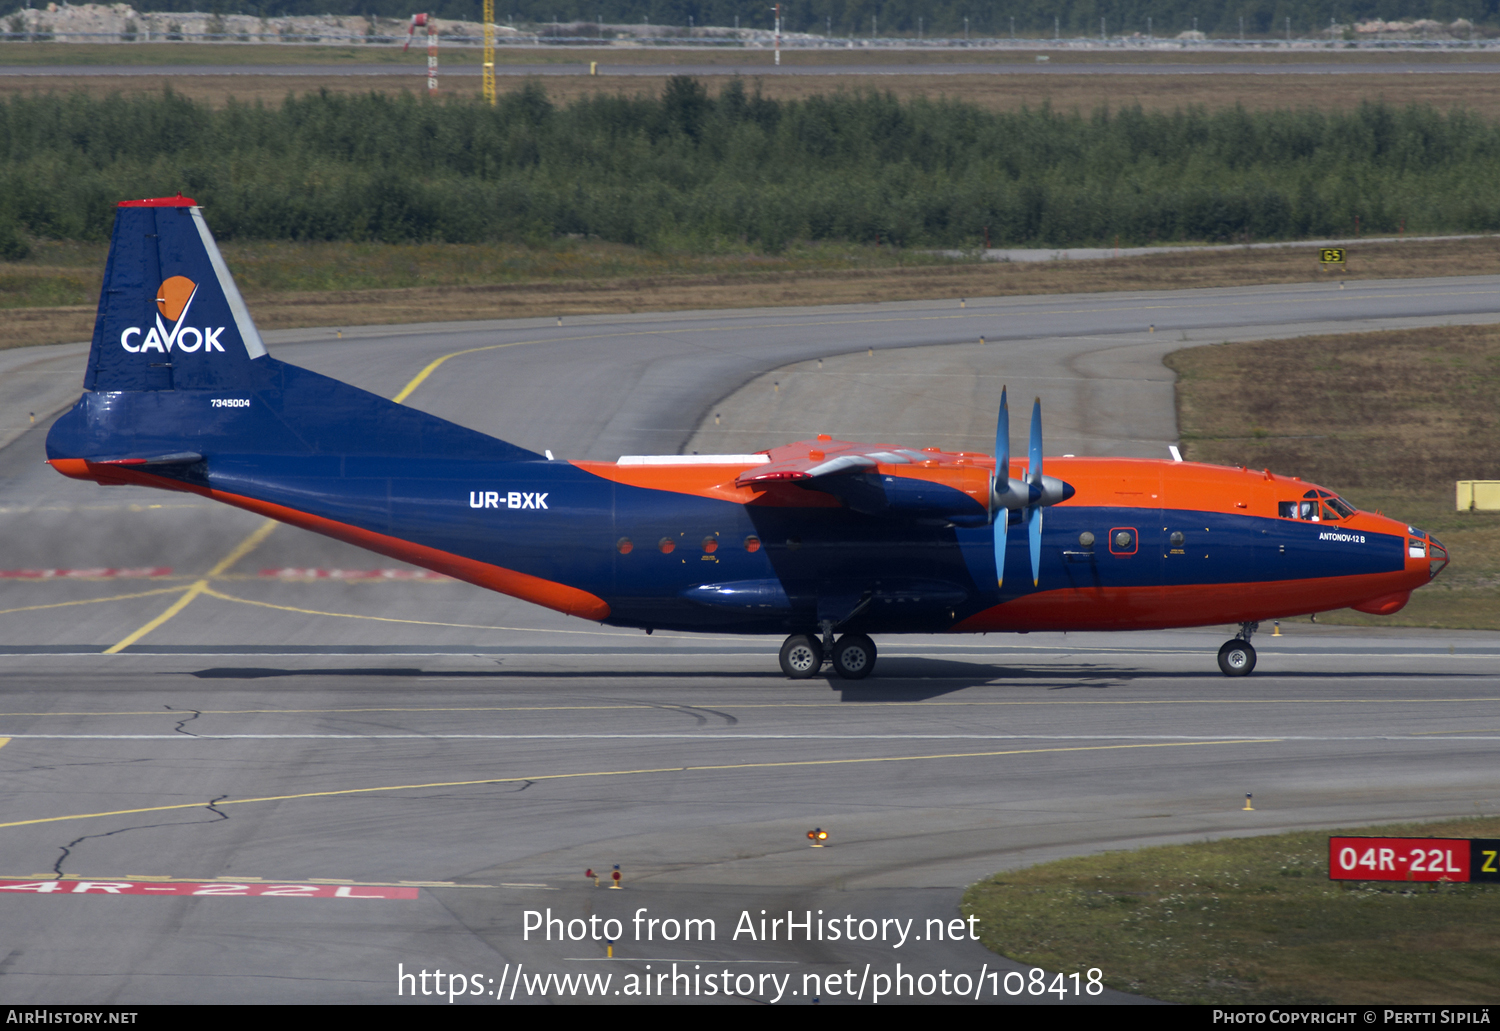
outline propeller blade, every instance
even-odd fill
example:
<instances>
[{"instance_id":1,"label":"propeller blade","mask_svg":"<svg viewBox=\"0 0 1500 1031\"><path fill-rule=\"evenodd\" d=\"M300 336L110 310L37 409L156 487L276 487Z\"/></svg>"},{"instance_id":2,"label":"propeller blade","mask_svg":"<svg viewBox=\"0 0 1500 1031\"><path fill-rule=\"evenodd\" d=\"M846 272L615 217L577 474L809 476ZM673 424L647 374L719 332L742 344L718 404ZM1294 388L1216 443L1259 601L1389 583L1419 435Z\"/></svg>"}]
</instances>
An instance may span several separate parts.
<instances>
[{"instance_id":1,"label":"propeller blade","mask_svg":"<svg viewBox=\"0 0 1500 1031\"><path fill-rule=\"evenodd\" d=\"M1035 401L1031 421L1028 458L1029 462L1027 477L1028 484L1035 488L1041 487L1042 481L1043 450L1040 400L1038 396ZM1035 500L1037 492L1034 488L1031 496Z\"/></svg>"},{"instance_id":2,"label":"propeller blade","mask_svg":"<svg viewBox=\"0 0 1500 1031\"><path fill-rule=\"evenodd\" d=\"M991 494L992 526L997 585L1003 587L1004 569L1009 519L1009 509L995 506L995 498L1001 487L1008 485L1009 471L1009 419L1006 387L1002 387L1002 396L997 423L995 452L996 468Z\"/></svg>"},{"instance_id":3,"label":"propeller blade","mask_svg":"<svg viewBox=\"0 0 1500 1031\"><path fill-rule=\"evenodd\" d=\"M1026 519L1029 536L1030 556L1034 587L1039 586L1039 579L1041 555L1041 540L1043 515L1044 509L1040 506L1031 506L1026 509Z\"/></svg>"},{"instance_id":4,"label":"propeller blade","mask_svg":"<svg viewBox=\"0 0 1500 1031\"><path fill-rule=\"evenodd\" d=\"M1007 389L1003 386L996 432L995 454L997 483L1004 483L1009 476L1010 456L1009 433L1009 420L1007 396Z\"/></svg>"},{"instance_id":5,"label":"propeller blade","mask_svg":"<svg viewBox=\"0 0 1500 1031\"><path fill-rule=\"evenodd\" d=\"M1043 507L1039 503L1045 490L1043 471L1043 449L1040 398L1036 397L1034 404L1031 421L1028 451L1028 470L1027 477L1028 493L1033 503L1026 508L1025 520L1027 525L1031 566L1034 587L1039 585Z\"/></svg>"},{"instance_id":6,"label":"propeller blade","mask_svg":"<svg viewBox=\"0 0 1500 1031\"><path fill-rule=\"evenodd\" d=\"M1003 508L996 513L992 524L997 586L1003 587L1005 556L1007 544L1007 535L1010 511Z\"/></svg>"},{"instance_id":7,"label":"propeller blade","mask_svg":"<svg viewBox=\"0 0 1500 1031\"><path fill-rule=\"evenodd\" d=\"M1043 475L1043 447L1040 398L1036 399L1033 406L1028 447L1028 468L1024 481L1009 479L1009 441L1007 391L1003 390L996 440L996 469L991 488L991 507L997 583L1003 587L1004 565L1010 511L1025 512L1020 521L1026 524L1034 586L1039 586L1043 508L1069 500L1076 493L1071 484Z\"/></svg>"}]
</instances>

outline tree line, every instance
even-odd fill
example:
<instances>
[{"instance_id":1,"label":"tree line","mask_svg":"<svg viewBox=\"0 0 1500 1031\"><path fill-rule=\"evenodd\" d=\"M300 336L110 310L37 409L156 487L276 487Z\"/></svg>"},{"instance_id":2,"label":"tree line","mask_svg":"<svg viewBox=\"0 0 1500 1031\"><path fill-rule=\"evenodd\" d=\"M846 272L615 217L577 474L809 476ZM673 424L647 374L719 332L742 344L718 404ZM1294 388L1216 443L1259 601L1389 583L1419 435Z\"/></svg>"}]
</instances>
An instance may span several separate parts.
<instances>
[{"instance_id":1,"label":"tree line","mask_svg":"<svg viewBox=\"0 0 1500 1031\"><path fill-rule=\"evenodd\" d=\"M795 32L891 36L940 35L1008 36L1013 22L1018 35L1097 35L1102 25L1109 34L1151 31L1161 37L1194 28L1219 35L1238 35L1242 21L1246 34L1280 36L1290 26L1292 33L1305 36L1336 22L1425 18L1448 23L1460 18L1490 25L1500 24L1500 0L1013 0L1005 5L974 0L791 0L783 5L783 28ZM677 26L733 26L769 29L773 15L761 0L496 0L496 19L542 26L554 22ZM405 20L412 12L411 0L151 0L151 11L202 11L253 14L269 18L297 15L374 15ZM480 21L481 0L430 0L424 8L440 18Z\"/></svg>"},{"instance_id":2,"label":"tree line","mask_svg":"<svg viewBox=\"0 0 1500 1031\"><path fill-rule=\"evenodd\" d=\"M118 199L183 193L199 199L216 234L225 239L428 241L545 241L569 235L656 247L713 248L728 242L775 251L796 240L838 240L929 247L1026 246L1295 238L1363 232L1491 232L1500 230L1500 128L1472 114L1368 103L1348 113L1120 109L1085 115L1042 109L995 113L962 103L844 92L780 102L732 81L715 97L692 78L676 77L658 97L590 96L559 106L534 82L490 107L471 99L313 93L274 106L233 104L218 110L170 92L155 96L15 95L0 105L0 224L37 238L107 239Z\"/></svg>"}]
</instances>

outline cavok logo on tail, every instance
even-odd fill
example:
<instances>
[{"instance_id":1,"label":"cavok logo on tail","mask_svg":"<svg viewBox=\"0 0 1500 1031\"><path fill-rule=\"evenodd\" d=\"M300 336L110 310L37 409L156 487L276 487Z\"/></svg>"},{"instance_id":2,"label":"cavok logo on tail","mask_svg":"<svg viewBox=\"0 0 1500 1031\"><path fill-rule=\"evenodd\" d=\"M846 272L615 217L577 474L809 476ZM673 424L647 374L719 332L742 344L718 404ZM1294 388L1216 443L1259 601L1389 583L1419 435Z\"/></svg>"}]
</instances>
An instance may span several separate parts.
<instances>
[{"instance_id":1,"label":"cavok logo on tail","mask_svg":"<svg viewBox=\"0 0 1500 1031\"><path fill-rule=\"evenodd\" d=\"M166 354L171 352L175 346L179 351L191 353L202 348L204 352L216 351L223 353L224 349L218 339L226 327L200 329L186 324L187 314L198 291L198 285L186 277L178 275L162 281L156 296L156 305L160 313L155 320L155 325L147 328L143 337L141 327L129 327L122 332L120 339L121 347L132 353L154 351ZM175 326L169 331L163 321L163 316Z\"/></svg>"}]
</instances>

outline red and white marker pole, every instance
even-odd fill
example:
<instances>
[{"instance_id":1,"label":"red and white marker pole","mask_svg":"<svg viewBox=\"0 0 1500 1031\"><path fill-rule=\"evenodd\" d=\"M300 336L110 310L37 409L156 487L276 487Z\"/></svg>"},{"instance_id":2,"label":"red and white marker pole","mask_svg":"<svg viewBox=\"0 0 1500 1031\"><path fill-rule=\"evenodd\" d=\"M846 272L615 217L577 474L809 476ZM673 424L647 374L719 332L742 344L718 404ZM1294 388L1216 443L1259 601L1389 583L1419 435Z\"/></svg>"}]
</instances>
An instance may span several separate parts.
<instances>
[{"instance_id":1,"label":"red and white marker pole","mask_svg":"<svg viewBox=\"0 0 1500 1031\"><path fill-rule=\"evenodd\" d=\"M436 94L438 87L438 38L433 20L429 18L427 22L428 48L428 74L427 83L430 94Z\"/></svg>"},{"instance_id":2,"label":"red and white marker pole","mask_svg":"<svg viewBox=\"0 0 1500 1031\"><path fill-rule=\"evenodd\" d=\"M427 86L430 94L436 94L438 87L438 68L437 45L438 38L436 33L435 20L426 13L413 14L408 31L408 39L403 48L403 54L407 51L413 38L416 27L425 27L428 41L428 55Z\"/></svg>"}]
</instances>

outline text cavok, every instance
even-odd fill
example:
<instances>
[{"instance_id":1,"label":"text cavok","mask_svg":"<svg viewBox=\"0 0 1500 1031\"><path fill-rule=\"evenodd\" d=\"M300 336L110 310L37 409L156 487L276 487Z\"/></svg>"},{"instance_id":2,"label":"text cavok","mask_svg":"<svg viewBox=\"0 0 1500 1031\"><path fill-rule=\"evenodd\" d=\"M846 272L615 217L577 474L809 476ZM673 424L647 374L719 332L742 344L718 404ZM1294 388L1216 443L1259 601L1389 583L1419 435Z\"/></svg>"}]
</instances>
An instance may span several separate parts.
<instances>
[{"instance_id":1,"label":"text cavok","mask_svg":"<svg viewBox=\"0 0 1500 1031\"><path fill-rule=\"evenodd\" d=\"M205 352L216 351L223 353L224 349L218 339L227 327L207 328L201 331L195 327L179 324L169 333L158 316L155 326L150 328L145 337L139 344L133 344L131 337L140 337L142 330L138 327L127 328L121 333L120 343L126 351L138 353L154 350L164 354L170 352L175 345L178 350L191 353L202 347Z\"/></svg>"}]
</instances>

